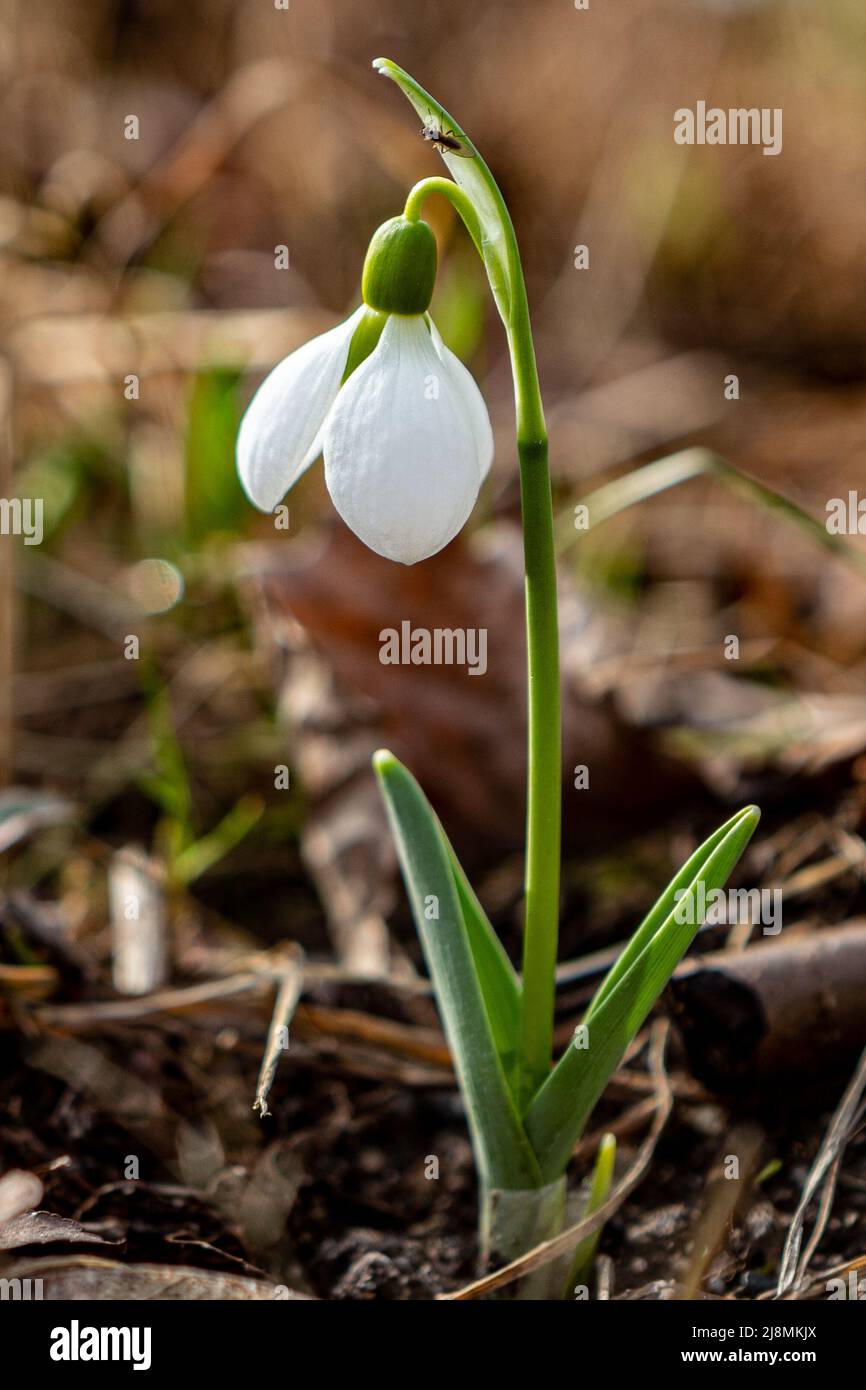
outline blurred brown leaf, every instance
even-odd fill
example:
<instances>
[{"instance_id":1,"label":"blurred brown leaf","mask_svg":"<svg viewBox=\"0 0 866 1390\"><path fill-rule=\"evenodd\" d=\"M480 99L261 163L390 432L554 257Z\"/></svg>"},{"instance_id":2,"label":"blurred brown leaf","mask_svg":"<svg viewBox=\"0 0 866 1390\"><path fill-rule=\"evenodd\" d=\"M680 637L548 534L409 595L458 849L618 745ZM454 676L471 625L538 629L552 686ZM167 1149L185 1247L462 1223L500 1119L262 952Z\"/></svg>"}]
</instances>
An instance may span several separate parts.
<instances>
[{"instance_id":1,"label":"blurred brown leaf","mask_svg":"<svg viewBox=\"0 0 866 1390\"><path fill-rule=\"evenodd\" d=\"M417 776L458 848L470 863L519 849L523 840L525 759L525 655L522 554L519 531L510 524L489 528L481 535L458 539L433 558L412 567L395 566L367 549L341 524L333 526L323 545L285 544L254 551L248 570L258 630L273 656L280 656L276 679L295 757L313 808L304 837L305 854L341 936L357 945L358 924L386 911L394 859L383 811L370 769L371 753L387 745ZM565 842L573 846L597 841L611 825L636 824L698 784L686 770L656 754L646 733L628 726L611 703L589 694L584 676L603 642L602 625L587 602L563 579L560 593L563 684ZM382 633L407 621L413 629L486 629L486 670L474 676L467 665L392 665L381 663ZM576 764L590 766L590 790L572 789Z\"/></svg>"}]
</instances>

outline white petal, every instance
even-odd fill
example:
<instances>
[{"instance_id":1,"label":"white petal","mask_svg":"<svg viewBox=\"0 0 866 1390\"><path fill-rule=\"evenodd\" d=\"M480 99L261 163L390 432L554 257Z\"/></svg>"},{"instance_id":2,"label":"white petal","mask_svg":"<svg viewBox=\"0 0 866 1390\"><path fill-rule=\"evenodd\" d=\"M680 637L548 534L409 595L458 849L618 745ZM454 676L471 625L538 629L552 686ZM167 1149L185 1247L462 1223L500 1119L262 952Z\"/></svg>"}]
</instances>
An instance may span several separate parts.
<instances>
[{"instance_id":1,"label":"white petal","mask_svg":"<svg viewBox=\"0 0 866 1390\"><path fill-rule=\"evenodd\" d=\"M281 361L264 380L253 397L242 420L236 446L237 467L242 486L253 504L264 511L271 511L308 466L319 456L321 428L340 387L352 337L365 310L363 304L348 320L307 343Z\"/></svg>"},{"instance_id":2,"label":"white petal","mask_svg":"<svg viewBox=\"0 0 866 1390\"><path fill-rule=\"evenodd\" d=\"M472 421L479 458L480 478L482 482L491 468L494 450L493 434L485 401L472 375L461 361L444 343L441 336L432 319L428 319L432 340L439 356L448 367L454 380L461 392Z\"/></svg>"},{"instance_id":3,"label":"white petal","mask_svg":"<svg viewBox=\"0 0 866 1390\"><path fill-rule=\"evenodd\" d=\"M435 554L462 529L474 505L480 484L479 460L474 427L462 390L437 352L422 316L390 316L376 348L346 382L327 421L324 433L325 479L334 504L346 523L371 549L388 558L411 564Z\"/></svg>"}]
</instances>

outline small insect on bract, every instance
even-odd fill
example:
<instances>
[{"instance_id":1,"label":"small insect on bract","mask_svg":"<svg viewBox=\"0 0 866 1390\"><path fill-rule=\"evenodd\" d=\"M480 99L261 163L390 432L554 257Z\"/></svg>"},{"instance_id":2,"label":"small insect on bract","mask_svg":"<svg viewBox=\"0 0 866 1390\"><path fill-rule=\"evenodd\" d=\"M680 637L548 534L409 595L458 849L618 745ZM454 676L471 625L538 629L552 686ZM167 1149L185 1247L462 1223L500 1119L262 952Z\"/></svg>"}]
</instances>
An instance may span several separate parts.
<instances>
[{"instance_id":1,"label":"small insect on bract","mask_svg":"<svg viewBox=\"0 0 866 1390\"><path fill-rule=\"evenodd\" d=\"M431 142L442 152L446 152L468 158L472 158L472 151L466 149L462 143L455 135L453 130L443 130L435 121L429 121L422 129L421 134L424 139Z\"/></svg>"}]
</instances>

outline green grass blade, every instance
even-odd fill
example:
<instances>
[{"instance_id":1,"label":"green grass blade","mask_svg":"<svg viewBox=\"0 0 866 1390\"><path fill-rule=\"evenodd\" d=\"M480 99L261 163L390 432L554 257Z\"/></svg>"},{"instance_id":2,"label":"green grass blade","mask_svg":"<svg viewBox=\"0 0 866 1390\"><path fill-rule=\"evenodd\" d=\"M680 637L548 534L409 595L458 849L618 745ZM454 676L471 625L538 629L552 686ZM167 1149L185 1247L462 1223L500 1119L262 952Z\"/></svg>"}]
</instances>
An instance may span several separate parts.
<instances>
[{"instance_id":1,"label":"green grass blade","mask_svg":"<svg viewBox=\"0 0 866 1390\"><path fill-rule=\"evenodd\" d=\"M595 490L581 499L581 504L587 508L590 527L600 525L625 510L675 486L714 471L714 457L708 450L698 447L687 449L640 466ZM573 525L569 517L570 528L573 533Z\"/></svg>"},{"instance_id":2,"label":"green grass blade","mask_svg":"<svg viewBox=\"0 0 866 1390\"><path fill-rule=\"evenodd\" d=\"M238 517L244 515L244 497L235 466L234 444L240 417L237 389L239 372L224 368L208 368L199 373L193 385L188 408L188 422L185 446L185 516L186 538L190 547L203 543L213 532L235 532Z\"/></svg>"},{"instance_id":3,"label":"green grass blade","mask_svg":"<svg viewBox=\"0 0 866 1390\"><path fill-rule=\"evenodd\" d=\"M440 832L448 852L475 968L487 1011L494 1042L510 1086L516 1086L516 1069L521 992L519 978L440 825Z\"/></svg>"},{"instance_id":4,"label":"green grass blade","mask_svg":"<svg viewBox=\"0 0 866 1390\"><path fill-rule=\"evenodd\" d=\"M540 1172L517 1111L496 1047L476 970L450 858L435 817L415 779L389 752L379 751L374 759L417 929L423 947L464 1100L481 1180L487 1186L514 1189L541 1186Z\"/></svg>"},{"instance_id":5,"label":"green grass blade","mask_svg":"<svg viewBox=\"0 0 866 1390\"><path fill-rule=\"evenodd\" d=\"M707 894L723 885L753 834L759 818L758 808L748 807L728 823L727 832L700 865L676 911L672 909L614 985L605 991L606 980L600 988L601 1001L590 1006L586 1019L589 1047L583 1049L570 1045L534 1099L524 1122L546 1181L550 1182L565 1170L574 1145L602 1091L697 932L702 919L697 907L697 889L702 883ZM694 919L678 922L677 916Z\"/></svg>"},{"instance_id":6,"label":"green grass blade","mask_svg":"<svg viewBox=\"0 0 866 1390\"><path fill-rule=\"evenodd\" d=\"M753 503L775 513L807 534L818 544L863 575L866 571L866 556L845 537L828 532L826 522L814 517L795 502L731 464L727 460L707 449L696 446L645 464L595 490L581 500L587 509L590 527L598 526L627 509L648 500L662 492L698 477L709 476ZM561 554L578 541L581 532L575 532L572 517L568 514L558 529L558 550Z\"/></svg>"},{"instance_id":7,"label":"green grass blade","mask_svg":"<svg viewBox=\"0 0 866 1390\"><path fill-rule=\"evenodd\" d=\"M611 1133L606 1133L599 1146L587 1201L581 1216L581 1221L590 1217L607 1201L612 1185L617 1147L616 1137ZM604 1228L600 1227L579 1243L575 1251L564 1294L565 1299L573 1297L576 1285L588 1285L598 1244Z\"/></svg>"},{"instance_id":8,"label":"green grass blade","mask_svg":"<svg viewBox=\"0 0 866 1390\"><path fill-rule=\"evenodd\" d=\"M173 885L186 888L222 860L245 838L261 819L265 808L263 798L257 794L249 794L240 798L232 808L212 830L184 849L169 866L170 879Z\"/></svg>"}]
</instances>

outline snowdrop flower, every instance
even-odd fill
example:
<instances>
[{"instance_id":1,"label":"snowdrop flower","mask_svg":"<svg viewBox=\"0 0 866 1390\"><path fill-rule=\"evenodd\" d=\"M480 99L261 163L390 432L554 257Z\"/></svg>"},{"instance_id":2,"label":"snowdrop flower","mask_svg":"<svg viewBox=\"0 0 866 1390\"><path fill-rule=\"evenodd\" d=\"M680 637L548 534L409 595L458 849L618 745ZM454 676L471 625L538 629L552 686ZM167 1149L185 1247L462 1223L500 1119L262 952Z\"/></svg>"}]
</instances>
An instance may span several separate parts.
<instances>
[{"instance_id":1,"label":"snowdrop flower","mask_svg":"<svg viewBox=\"0 0 866 1390\"><path fill-rule=\"evenodd\" d=\"M366 258L362 282L363 305L342 324L304 345L277 365L256 392L241 423L236 449L240 480L251 501L263 511L272 511L305 470L323 453L326 484L338 513L363 542L384 557L411 565L434 554L450 542L467 521L492 460L493 442L487 408L471 374L444 344L427 313L436 273L436 243L426 222L399 217L385 223L374 236Z\"/></svg>"}]
</instances>

